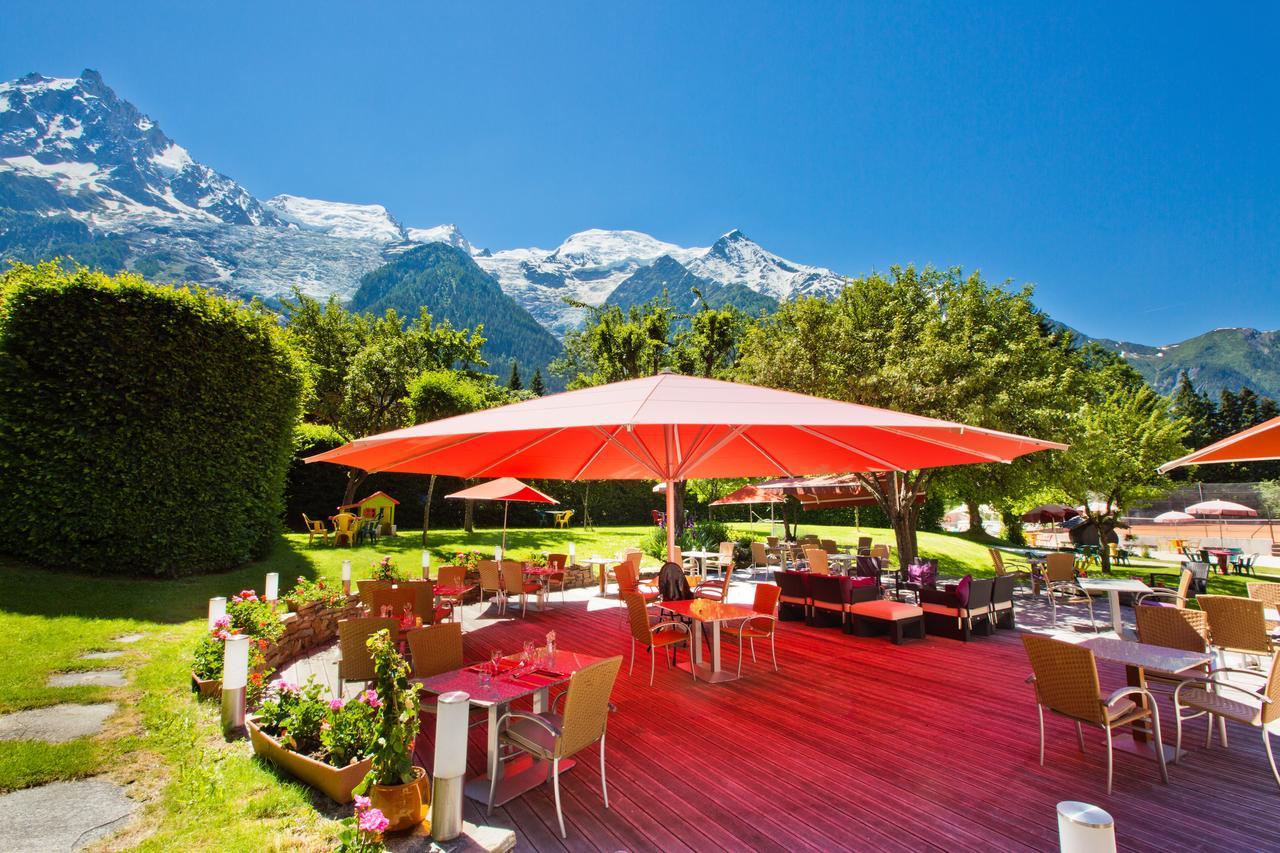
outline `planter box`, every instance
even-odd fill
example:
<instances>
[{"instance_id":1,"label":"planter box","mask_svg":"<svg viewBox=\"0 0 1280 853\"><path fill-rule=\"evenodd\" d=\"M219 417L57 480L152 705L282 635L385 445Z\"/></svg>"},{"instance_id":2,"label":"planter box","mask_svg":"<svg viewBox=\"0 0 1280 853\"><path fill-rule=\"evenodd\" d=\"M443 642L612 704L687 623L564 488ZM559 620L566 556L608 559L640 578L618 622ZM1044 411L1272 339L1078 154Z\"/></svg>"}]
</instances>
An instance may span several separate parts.
<instances>
[{"instance_id":1,"label":"planter box","mask_svg":"<svg viewBox=\"0 0 1280 853\"><path fill-rule=\"evenodd\" d=\"M221 679L200 679L192 673L192 691L197 693L200 699L208 699L221 697Z\"/></svg>"},{"instance_id":2,"label":"planter box","mask_svg":"<svg viewBox=\"0 0 1280 853\"><path fill-rule=\"evenodd\" d=\"M371 768L372 759L366 759L343 768L337 768L289 750L257 727L256 720L251 718L246 722L254 752L301 781L320 791L339 804L347 804L353 801L352 789L362 781Z\"/></svg>"}]
</instances>

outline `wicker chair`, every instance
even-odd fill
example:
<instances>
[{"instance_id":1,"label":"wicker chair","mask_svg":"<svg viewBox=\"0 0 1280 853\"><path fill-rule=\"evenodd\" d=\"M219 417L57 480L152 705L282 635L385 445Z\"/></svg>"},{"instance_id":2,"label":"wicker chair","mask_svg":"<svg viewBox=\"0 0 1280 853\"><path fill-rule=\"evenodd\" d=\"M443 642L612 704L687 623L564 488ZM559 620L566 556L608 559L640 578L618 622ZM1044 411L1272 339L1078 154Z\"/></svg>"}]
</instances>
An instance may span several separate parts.
<instances>
[{"instance_id":1,"label":"wicker chair","mask_svg":"<svg viewBox=\"0 0 1280 853\"><path fill-rule=\"evenodd\" d=\"M598 741L600 746L601 783L604 806L608 809L608 798L605 774L605 740L608 714L611 709L609 699L622 659L619 655L591 665L573 674L568 689L555 698L551 713L508 712L498 719L499 738L505 744L552 762L552 779L557 815L561 837L566 838L560 795L559 762ZM490 814L499 774L491 770L489 809ZM564 715L554 713L555 705L564 698Z\"/></svg>"},{"instance_id":2,"label":"wicker chair","mask_svg":"<svg viewBox=\"0 0 1280 853\"><path fill-rule=\"evenodd\" d=\"M830 574L830 569L827 552L818 548L807 547L804 550L805 557L810 571L816 574Z\"/></svg>"},{"instance_id":3,"label":"wicker chair","mask_svg":"<svg viewBox=\"0 0 1280 853\"><path fill-rule=\"evenodd\" d=\"M1220 662L1225 663L1223 652L1230 651L1241 653L1249 657L1270 655L1276 650L1268 631L1265 616L1265 604L1261 601L1233 596L1215 595L1198 595L1195 599L1208 618L1210 637L1213 645L1219 654Z\"/></svg>"},{"instance_id":4,"label":"wicker chair","mask_svg":"<svg viewBox=\"0 0 1280 853\"><path fill-rule=\"evenodd\" d=\"M959 594L959 585L942 589L924 589L920 591L920 606L924 613L924 618L927 634L939 635L967 641L976 633L990 636L995 632L990 610L995 579L970 579L966 599L962 601Z\"/></svg>"},{"instance_id":5,"label":"wicker chair","mask_svg":"<svg viewBox=\"0 0 1280 853\"><path fill-rule=\"evenodd\" d=\"M1057 627L1056 614L1057 600L1059 596L1065 597L1067 603L1078 603L1082 601L1088 605L1091 624L1097 633L1098 629L1092 606L1092 597L1085 593L1076 579L1076 559L1074 553L1058 552L1046 555L1045 574L1045 589L1051 605L1051 624Z\"/></svg>"},{"instance_id":6,"label":"wicker chair","mask_svg":"<svg viewBox=\"0 0 1280 853\"><path fill-rule=\"evenodd\" d=\"M795 572L782 570L775 573L775 577L781 591L779 599L780 604L778 614L780 619L799 619L808 621L810 602L807 573Z\"/></svg>"},{"instance_id":7,"label":"wicker chair","mask_svg":"<svg viewBox=\"0 0 1280 853\"><path fill-rule=\"evenodd\" d=\"M811 573L808 578L810 606L809 625L830 627L834 624L844 629L846 618L846 590L850 579L835 575Z\"/></svg>"},{"instance_id":8,"label":"wicker chair","mask_svg":"<svg viewBox=\"0 0 1280 853\"><path fill-rule=\"evenodd\" d=\"M466 580L467 570L466 566L449 565L440 566L437 573L437 586L452 587L460 589L466 587ZM462 617L463 595L457 595L441 596L441 609L448 611L450 617Z\"/></svg>"},{"instance_id":9,"label":"wicker chair","mask_svg":"<svg viewBox=\"0 0 1280 853\"><path fill-rule=\"evenodd\" d=\"M381 630L388 630L393 638L398 630L398 620L372 617L342 620L338 621L339 657L338 666L339 692L342 693L341 687L347 682L368 682L375 677L372 659L366 644L369 637Z\"/></svg>"},{"instance_id":10,"label":"wicker chair","mask_svg":"<svg viewBox=\"0 0 1280 853\"><path fill-rule=\"evenodd\" d=\"M820 539L820 547L829 555L839 553L839 547L834 539Z\"/></svg>"},{"instance_id":11,"label":"wicker chair","mask_svg":"<svg viewBox=\"0 0 1280 853\"><path fill-rule=\"evenodd\" d=\"M539 584L526 581L524 574L524 566L522 562L513 560L502 560L501 565L502 578L505 597L503 611L505 612L506 603L515 595L520 595L521 601L521 617L526 615L528 595L539 593L543 589Z\"/></svg>"},{"instance_id":12,"label":"wicker chair","mask_svg":"<svg viewBox=\"0 0 1280 853\"><path fill-rule=\"evenodd\" d=\"M617 579L620 596L630 593L635 593L640 595L646 604L657 599L659 594L656 581L652 579L641 581L632 565L628 562L624 562L617 565L614 570Z\"/></svg>"},{"instance_id":13,"label":"wicker chair","mask_svg":"<svg viewBox=\"0 0 1280 853\"><path fill-rule=\"evenodd\" d=\"M1209 646L1209 629L1207 615L1201 611L1171 607L1143 606L1134 608L1139 642L1185 651L1205 653ZM1182 675L1149 670L1145 673L1147 681L1177 686L1187 679ZM1208 675L1208 667L1204 667L1201 674Z\"/></svg>"},{"instance_id":14,"label":"wicker chair","mask_svg":"<svg viewBox=\"0 0 1280 853\"><path fill-rule=\"evenodd\" d=\"M856 552L858 555L871 556L872 538L869 536L860 536L857 541Z\"/></svg>"},{"instance_id":15,"label":"wicker chair","mask_svg":"<svg viewBox=\"0 0 1280 853\"><path fill-rule=\"evenodd\" d=\"M781 590L778 586L771 584L758 584L755 588L752 610L758 615L733 623L725 623L723 630L728 637L738 637L738 675L741 676L744 639L749 644L754 664L756 660L754 646L754 639L769 639L774 671L778 671L775 643L776 628L778 620L775 613Z\"/></svg>"},{"instance_id":16,"label":"wicker chair","mask_svg":"<svg viewBox=\"0 0 1280 853\"><path fill-rule=\"evenodd\" d=\"M752 577L756 576L757 570L763 570L767 573L772 569L776 570L779 566L779 557L767 554L765 543L753 541L750 545L751 555L751 564L750 569Z\"/></svg>"},{"instance_id":17,"label":"wicker chair","mask_svg":"<svg viewBox=\"0 0 1280 853\"><path fill-rule=\"evenodd\" d=\"M884 544L878 544L871 547L870 554L871 557L879 559L883 562L888 562L891 556L890 547Z\"/></svg>"},{"instance_id":18,"label":"wicker chair","mask_svg":"<svg viewBox=\"0 0 1280 853\"><path fill-rule=\"evenodd\" d=\"M1168 775L1161 738L1158 708L1150 692L1144 688L1132 686L1119 689L1106 697L1102 697L1094 654L1088 648L1041 635L1025 634L1021 637L1034 673L1027 681L1034 683L1039 720L1040 740L1039 762L1043 767L1045 738L1044 712L1046 708L1075 722L1080 750L1084 751L1083 724L1104 729L1107 746L1107 794L1111 795L1113 779L1113 753L1112 730L1146 721L1146 729L1153 739L1163 782L1168 783ZM1132 696L1145 701L1134 702Z\"/></svg>"},{"instance_id":19,"label":"wicker chair","mask_svg":"<svg viewBox=\"0 0 1280 853\"><path fill-rule=\"evenodd\" d=\"M547 554L547 567L556 573L545 576L548 592L553 591L557 583L562 596L562 603L565 599L566 580L569 569L567 555L561 554Z\"/></svg>"},{"instance_id":20,"label":"wicker chair","mask_svg":"<svg viewBox=\"0 0 1280 853\"><path fill-rule=\"evenodd\" d=\"M714 568L720 571L722 578L726 578L732 573L735 563L734 552L736 543L729 541L720 543L718 554L706 559L705 564L708 569Z\"/></svg>"},{"instance_id":21,"label":"wicker chair","mask_svg":"<svg viewBox=\"0 0 1280 853\"><path fill-rule=\"evenodd\" d=\"M1266 608L1280 610L1280 583L1272 582L1248 582L1246 586L1248 598L1263 602Z\"/></svg>"},{"instance_id":22,"label":"wicker chair","mask_svg":"<svg viewBox=\"0 0 1280 853\"><path fill-rule=\"evenodd\" d=\"M651 624L646 602L638 592L624 592L621 596L626 608L631 634L631 662L628 675L633 674L637 642L643 645L650 654L651 660L650 687L653 683L656 657L654 653L658 648L671 649L671 657L669 664L674 663L675 647L688 641L690 634L689 626L679 621L667 621Z\"/></svg>"},{"instance_id":23,"label":"wicker chair","mask_svg":"<svg viewBox=\"0 0 1280 853\"><path fill-rule=\"evenodd\" d=\"M1016 581L1015 576L1007 574L994 577L993 584L991 611L991 618L995 627L1005 629L1015 629L1015 610L1013 598Z\"/></svg>"},{"instance_id":24,"label":"wicker chair","mask_svg":"<svg viewBox=\"0 0 1280 853\"><path fill-rule=\"evenodd\" d=\"M1280 719L1280 653L1272 659L1263 685L1256 692L1227 681L1222 677L1230 673L1256 677L1261 674L1255 671L1223 668L1215 669L1205 678L1185 681L1174 691L1174 704L1176 720L1176 757L1181 752L1182 722L1206 713L1209 717L1206 738L1206 747L1212 744L1213 716L1219 717L1221 738L1224 747L1228 747L1225 721L1228 720L1260 729L1263 742L1274 778L1280 786L1280 775L1269 738L1268 727ZM1184 715L1184 709L1190 709L1193 713Z\"/></svg>"},{"instance_id":25,"label":"wicker chair","mask_svg":"<svg viewBox=\"0 0 1280 853\"><path fill-rule=\"evenodd\" d=\"M480 560L477 564L480 580L479 586L480 603L484 603L484 596L487 591L496 597L500 596L502 589L502 579L501 570L497 561L491 560Z\"/></svg>"},{"instance_id":26,"label":"wicker chair","mask_svg":"<svg viewBox=\"0 0 1280 853\"><path fill-rule=\"evenodd\" d=\"M428 621L430 617L430 611L426 614L419 613L416 609L418 602L418 593L415 589L402 585L387 588L374 590L371 594L369 607L370 615L376 617L383 616L383 609L389 607L389 616L399 622L407 606L411 614L424 616L424 621Z\"/></svg>"},{"instance_id":27,"label":"wicker chair","mask_svg":"<svg viewBox=\"0 0 1280 853\"><path fill-rule=\"evenodd\" d=\"M459 623L445 623L412 630L406 633L414 678L425 678L463 668L464 662L462 629Z\"/></svg>"},{"instance_id":28,"label":"wicker chair","mask_svg":"<svg viewBox=\"0 0 1280 853\"><path fill-rule=\"evenodd\" d=\"M1150 592L1140 594L1134 601L1135 608L1140 605L1172 608L1185 609L1193 575L1192 571L1184 569L1181 573L1177 591L1160 588L1154 589Z\"/></svg>"},{"instance_id":29,"label":"wicker chair","mask_svg":"<svg viewBox=\"0 0 1280 853\"><path fill-rule=\"evenodd\" d=\"M697 584L693 589L695 597L719 601L727 601L728 594L731 581L729 576L720 579L704 580Z\"/></svg>"},{"instance_id":30,"label":"wicker chair","mask_svg":"<svg viewBox=\"0 0 1280 853\"><path fill-rule=\"evenodd\" d=\"M367 608L372 606L372 593L378 590L389 589L394 585L394 582L389 580L359 580L356 582L357 588L357 593L363 606Z\"/></svg>"},{"instance_id":31,"label":"wicker chair","mask_svg":"<svg viewBox=\"0 0 1280 853\"><path fill-rule=\"evenodd\" d=\"M1032 575L1029 566L1016 565L1011 571L1005 561L1004 555L998 549L988 548L992 560L995 577L1009 576L1020 581L1027 581Z\"/></svg>"}]
</instances>

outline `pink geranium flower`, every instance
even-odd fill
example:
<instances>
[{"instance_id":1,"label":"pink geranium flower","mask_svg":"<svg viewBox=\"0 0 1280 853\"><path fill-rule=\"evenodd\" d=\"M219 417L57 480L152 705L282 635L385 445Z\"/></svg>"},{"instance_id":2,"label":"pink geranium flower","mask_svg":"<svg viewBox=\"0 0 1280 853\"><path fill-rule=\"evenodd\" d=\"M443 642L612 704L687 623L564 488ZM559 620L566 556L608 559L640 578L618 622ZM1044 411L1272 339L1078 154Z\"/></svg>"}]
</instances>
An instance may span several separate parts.
<instances>
[{"instance_id":1,"label":"pink geranium flower","mask_svg":"<svg viewBox=\"0 0 1280 853\"><path fill-rule=\"evenodd\" d=\"M354 799L356 812L361 812L370 808L371 806L371 799L365 796L355 795Z\"/></svg>"},{"instance_id":2,"label":"pink geranium flower","mask_svg":"<svg viewBox=\"0 0 1280 853\"><path fill-rule=\"evenodd\" d=\"M380 835L389 827L389 821L380 810L374 808L370 808L359 813L359 827L362 831Z\"/></svg>"},{"instance_id":3,"label":"pink geranium flower","mask_svg":"<svg viewBox=\"0 0 1280 853\"><path fill-rule=\"evenodd\" d=\"M364 692L361 696L361 700L372 708L375 709L381 708L382 704L377 694L374 690L370 689Z\"/></svg>"},{"instance_id":4,"label":"pink geranium flower","mask_svg":"<svg viewBox=\"0 0 1280 853\"><path fill-rule=\"evenodd\" d=\"M343 702L339 699L331 699L329 705L332 711L340 711L343 707Z\"/></svg>"}]
</instances>

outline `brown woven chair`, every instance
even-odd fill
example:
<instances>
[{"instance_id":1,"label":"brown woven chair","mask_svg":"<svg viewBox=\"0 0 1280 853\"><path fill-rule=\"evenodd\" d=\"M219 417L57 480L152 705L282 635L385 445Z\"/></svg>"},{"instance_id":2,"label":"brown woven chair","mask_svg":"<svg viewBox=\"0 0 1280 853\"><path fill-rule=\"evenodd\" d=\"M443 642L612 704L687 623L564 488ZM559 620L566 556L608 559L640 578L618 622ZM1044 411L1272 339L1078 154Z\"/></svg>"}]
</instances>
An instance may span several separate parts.
<instances>
[{"instance_id":1,"label":"brown woven chair","mask_svg":"<svg viewBox=\"0 0 1280 853\"><path fill-rule=\"evenodd\" d=\"M416 609L418 596L418 592L414 588L402 585L398 585L388 588L375 590L371 593L369 609L371 617L382 617L384 607L390 607L389 616L399 622L406 607L416 616L421 615ZM426 622L430 617L429 613L423 617Z\"/></svg>"},{"instance_id":2,"label":"brown woven chair","mask_svg":"<svg viewBox=\"0 0 1280 853\"><path fill-rule=\"evenodd\" d=\"M1209 715L1205 746L1211 745L1213 728L1212 718L1216 716L1220 721L1220 733L1224 748L1228 746L1225 721L1228 720L1260 729L1263 742L1274 778L1280 786L1280 775L1269 738L1268 727L1280 720L1280 653L1272 658L1263 686L1256 690L1251 690L1225 680L1224 676L1231 674L1259 677L1260 673L1250 670L1221 668L1215 670L1206 678L1186 681L1175 690L1174 701L1177 730L1175 755L1181 754L1182 722L1203 714ZM1184 715L1184 709L1190 709L1193 713Z\"/></svg>"},{"instance_id":3,"label":"brown woven chair","mask_svg":"<svg viewBox=\"0 0 1280 853\"><path fill-rule=\"evenodd\" d=\"M620 596L630 593L638 593L646 603L656 600L659 595L656 583L653 579L639 580L636 571L630 562L624 562L617 565L614 570L617 580Z\"/></svg>"},{"instance_id":4,"label":"brown woven chair","mask_svg":"<svg viewBox=\"0 0 1280 853\"><path fill-rule=\"evenodd\" d=\"M1033 672L1028 681L1034 684L1039 718L1040 742L1039 762L1043 767L1045 737L1044 712L1046 708L1075 722L1080 750L1084 751L1083 724L1104 729L1107 746L1107 794L1111 795L1113 778L1113 730L1145 721L1145 728L1153 738L1163 781L1168 784L1168 777L1160 731L1158 706L1149 690L1134 686L1122 688L1103 698L1101 693L1095 658L1091 649L1042 635L1024 634L1022 638ZM1145 702L1135 702L1131 697L1135 697Z\"/></svg>"},{"instance_id":5,"label":"brown woven chair","mask_svg":"<svg viewBox=\"0 0 1280 853\"><path fill-rule=\"evenodd\" d=\"M437 575L437 582L443 586L452 586L461 587L466 585L467 566L459 565L444 565L439 567Z\"/></svg>"},{"instance_id":6,"label":"brown woven chair","mask_svg":"<svg viewBox=\"0 0 1280 853\"><path fill-rule=\"evenodd\" d=\"M829 555L839 553L839 547L834 539L820 539L820 547Z\"/></svg>"},{"instance_id":7,"label":"brown woven chair","mask_svg":"<svg viewBox=\"0 0 1280 853\"><path fill-rule=\"evenodd\" d=\"M857 541L856 551L858 555L871 556L872 538L869 536L860 536Z\"/></svg>"},{"instance_id":8,"label":"brown woven chair","mask_svg":"<svg viewBox=\"0 0 1280 853\"><path fill-rule=\"evenodd\" d=\"M599 741L601 782L604 807L609 808L605 772L605 740L608 715L612 707L609 699L622 659L619 655L596 663L575 672L570 680L568 689L555 698L550 713L511 712L499 717L498 724L501 741L507 745L552 762L552 783L561 838L567 838L562 814L559 780L560 761ZM492 767L489 808L491 814L498 775ZM555 706L564 699L563 715L554 713Z\"/></svg>"},{"instance_id":9,"label":"brown woven chair","mask_svg":"<svg viewBox=\"0 0 1280 853\"><path fill-rule=\"evenodd\" d=\"M1268 631L1265 616L1265 605L1262 601L1234 596L1216 595L1198 595L1195 599L1208 618L1210 638L1213 646L1219 653L1220 664L1225 665L1224 652L1229 651L1239 652L1247 657L1269 656L1276 650Z\"/></svg>"},{"instance_id":10,"label":"brown woven chair","mask_svg":"<svg viewBox=\"0 0 1280 853\"><path fill-rule=\"evenodd\" d=\"M1209 647L1209 631L1207 615L1201 611L1171 607L1140 606L1134 608L1139 642L1190 652L1205 653ZM1177 686L1187 679L1181 674L1163 673L1153 670L1146 670L1146 681ZM1198 674L1208 675L1207 665ZM1194 670L1190 677L1195 677Z\"/></svg>"},{"instance_id":11,"label":"brown woven chair","mask_svg":"<svg viewBox=\"0 0 1280 853\"><path fill-rule=\"evenodd\" d=\"M464 666L462 627L459 623L444 623L411 630L406 634L412 666L413 678L425 678L460 669Z\"/></svg>"},{"instance_id":12,"label":"brown woven chair","mask_svg":"<svg viewBox=\"0 0 1280 853\"><path fill-rule=\"evenodd\" d=\"M804 551L805 556L810 572L817 574L830 574L830 570L827 552L818 548L806 547Z\"/></svg>"},{"instance_id":13,"label":"brown woven chair","mask_svg":"<svg viewBox=\"0 0 1280 853\"><path fill-rule=\"evenodd\" d=\"M622 599L626 608L632 638L631 647L631 662L628 675L633 674L636 649L636 643L643 645L650 654L651 660L650 687L653 683L656 657L654 653L660 648L670 649L671 653L669 664L674 663L676 646L689 640L690 632L688 625L675 621L668 621L651 624L646 602L638 592L623 592Z\"/></svg>"},{"instance_id":14,"label":"brown woven chair","mask_svg":"<svg viewBox=\"0 0 1280 853\"><path fill-rule=\"evenodd\" d=\"M394 585L394 581L384 580L359 580L356 582L357 588L357 593L362 605L367 608L372 605L372 593L377 590L388 589Z\"/></svg>"},{"instance_id":15,"label":"brown woven chair","mask_svg":"<svg viewBox=\"0 0 1280 853\"><path fill-rule=\"evenodd\" d=\"M502 576L500 567L498 562L493 560L480 560L477 564L477 568L480 577L479 588L480 603L483 604L485 592L491 593L495 597L499 596L502 590Z\"/></svg>"},{"instance_id":16,"label":"brown woven chair","mask_svg":"<svg viewBox=\"0 0 1280 853\"><path fill-rule=\"evenodd\" d=\"M526 581L523 571L524 567L523 562L511 560L503 560L501 564L503 587L508 603L514 595L519 595L521 600L521 617L526 615L528 595L540 592L542 588L539 584Z\"/></svg>"},{"instance_id":17,"label":"brown woven chair","mask_svg":"<svg viewBox=\"0 0 1280 853\"><path fill-rule=\"evenodd\" d=\"M339 652L338 677L341 684L352 681L367 682L374 678L373 663L366 644L369 637L380 630L387 630L394 638L398 629L398 620L366 617L338 621Z\"/></svg>"},{"instance_id":18,"label":"brown woven chair","mask_svg":"<svg viewBox=\"0 0 1280 853\"><path fill-rule=\"evenodd\" d=\"M556 573L547 575L545 580L549 592L553 591L557 584L562 596L562 603L565 599L566 580L569 569L567 554L547 554L547 567Z\"/></svg>"},{"instance_id":19,"label":"brown woven chair","mask_svg":"<svg viewBox=\"0 0 1280 853\"><path fill-rule=\"evenodd\" d=\"M772 584L758 584L755 588L752 609L757 615L736 623L726 623L723 628L725 636L738 638L738 675L741 675L744 639L749 644L754 664L756 660L754 648L754 639L769 639L774 670L778 671L775 644L776 629L778 620L775 612L780 594L780 587Z\"/></svg>"},{"instance_id":20,"label":"brown woven chair","mask_svg":"<svg viewBox=\"0 0 1280 853\"><path fill-rule=\"evenodd\" d=\"M708 568L715 568L719 570L723 578L727 578L732 573L735 562L734 554L735 543L731 541L720 542L718 555L708 558L705 563Z\"/></svg>"},{"instance_id":21,"label":"brown woven chair","mask_svg":"<svg viewBox=\"0 0 1280 853\"><path fill-rule=\"evenodd\" d=\"M1179 583L1176 591L1162 588L1156 588L1147 593L1140 594L1134 601L1135 608L1139 605L1185 608L1193 576L1191 570L1183 570L1180 575Z\"/></svg>"},{"instance_id":22,"label":"brown woven chair","mask_svg":"<svg viewBox=\"0 0 1280 853\"><path fill-rule=\"evenodd\" d=\"M1248 582L1246 586L1247 594L1250 599L1262 601L1267 608L1280 610L1280 583L1270 582ZM1268 624L1276 624L1270 620Z\"/></svg>"},{"instance_id":23,"label":"brown woven chair","mask_svg":"<svg viewBox=\"0 0 1280 853\"><path fill-rule=\"evenodd\" d=\"M1063 552L1047 554L1044 574L1046 593L1051 603L1051 623L1056 627L1056 609L1059 597L1065 598L1065 603L1087 603L1091 623L1096 633L1098 629L1092 606L1092 597L1084 593L1077 580L1074 554Z\"/></svg>"},{"instance_id":24,"label":"brown woven chair","mask_svg":"<svg viewBox=\"0 0 1280 853\"><path fill-rule=\"evenodd\" d=\"M1026 581L1032 576L1029 566L1025 567L1019 563L1011 568L1005 561L1005 555L996 548L988 548L992 560L995 577L1010 576L1019 581Z\"/></svg>"},{"instance_id":25,"label":"brown woven chair","mask_svg":"<svg viewBox=\"0 0 1280 853\"><path fill-rule=\"evenodd\" d=\"M885 562L889 561L891 554L889 546L884 544L878 544L871 547L870 552L870 556L874 558L878 558Z\"/></svg>"}]
</instances>

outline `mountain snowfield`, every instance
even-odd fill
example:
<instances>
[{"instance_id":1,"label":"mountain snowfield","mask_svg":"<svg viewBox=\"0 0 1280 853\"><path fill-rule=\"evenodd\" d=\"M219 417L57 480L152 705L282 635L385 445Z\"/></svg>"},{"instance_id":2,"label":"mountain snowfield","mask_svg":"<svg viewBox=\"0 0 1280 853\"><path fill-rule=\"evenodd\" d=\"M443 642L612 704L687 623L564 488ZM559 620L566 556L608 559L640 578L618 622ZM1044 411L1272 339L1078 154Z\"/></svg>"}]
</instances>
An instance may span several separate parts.
<instances>
[{"instance_id":1,"label":"mountain snowfield","mask_svg":"<svg viewBox=\"0 0 1280 853\"><path fill-rule=\"evenodd\" d=\"M726 285L739 285L778 300L801 294L829 295L839 290L843 279L829 270L797 264L770 253L734 230L707 247L683 247L637 231L589 229L571 235L554 249L514 248L491 252L474 247L455 224L406 229L383 205L325 201L286 193L261 201L232 179L199 162L161 131L159 124L116 95L93 70L86 70L78 78L52 78L34 74L0 85L0 209L45 218L72 216L100 234L117 234L129 245L129 266L140 265L158 275L213 286L233 294L277 303L297 288L314 297L350 299L364 276L419 243L443 242L466 252L518 303L558 337L581 324L585 311L573 304L601 305L622 281L666 256L700 277Z\"/></svg>"}]
</instances>

